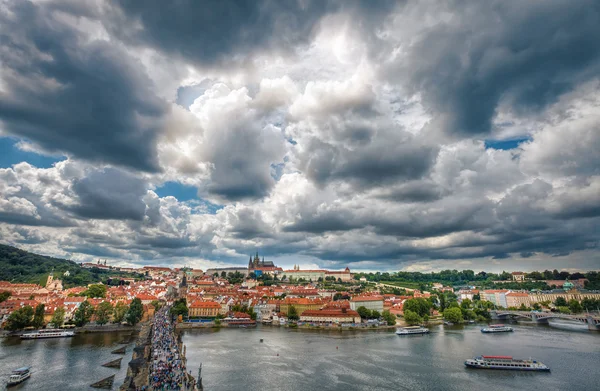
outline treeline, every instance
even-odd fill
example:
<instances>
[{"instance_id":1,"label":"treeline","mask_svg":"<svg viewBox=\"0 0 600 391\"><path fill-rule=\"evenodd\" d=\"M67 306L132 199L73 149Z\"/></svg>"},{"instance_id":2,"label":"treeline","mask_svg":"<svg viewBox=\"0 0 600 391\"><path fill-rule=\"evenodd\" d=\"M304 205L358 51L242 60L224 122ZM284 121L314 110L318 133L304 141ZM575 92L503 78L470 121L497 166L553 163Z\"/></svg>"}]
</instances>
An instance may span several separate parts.
<instances>
[{"instance_id":1,"label":"treeline","mask_svg":"<svg viewBox=\"0 0 600 391\"><path fill-rule=\"evenodd\" d=\"M96 268L87 269L82 267L77 263L63 259L44 256L32 253L10 246L0 244L0 281L9 281L15 283L34 283L44 286L50 273L54 271L54 275L62 280L65 287L82 286L101 281L106 282L110 280L125 278L135 278L140 276L114 271L103 270ZM70 272L68 276L63 275L66 271Z\"/></svg>"},{"instance_id":2,"label":"treeline","mask_svg":"<svg viewBox=\"0 0 600 391\"><path fill-rule=\"evenodd\" d=\"M117 324L124 322L130 325L135 325L142 319L143 313L143 306L140 299L135 298L129 306L120 302L114 306L109 302L102 302L95 308L86 300L78 307L73 316L66 324L73 325L81 327L90 322L94 316L96 324L103 325L111 322ZM44 318L45 308L44 304L39 304L35 309L30 306L24 306L12 312L9 316L6 322L5 329L12 331L24 329L28 327L40 328L44 326ZM50 321L54 327L58 328L65 324L65 318L66 313L64 307L59 307L55 311Z\"/></svg>"},{"instance_id":3,"label":"treeline","mask_svg":"<svg viewBox=\"0 0 600 391\"><path fill-rule=\"evenodd\" d=\"M462 285L476 282L480 285L484 284L491 285L495 281L511 281L512 277L511 273L504 271L501 273L488 273L483 271L476 273L472 270L443 270L439 272L422 273L420 272L405 272L401 271L397 272L354 273L354 277L357 281L364 276L369 282L407 282L428 284L437 282L449 285ZM600 273L593 271L582 273L578 272L572 273L565 271L559 271L555 269L552 271L548 270L525 273L526 279L537 280L574 280L583 278L587 278L589 281L585 287L589 289L600 289Z\"/></svg>"}]
</instances>

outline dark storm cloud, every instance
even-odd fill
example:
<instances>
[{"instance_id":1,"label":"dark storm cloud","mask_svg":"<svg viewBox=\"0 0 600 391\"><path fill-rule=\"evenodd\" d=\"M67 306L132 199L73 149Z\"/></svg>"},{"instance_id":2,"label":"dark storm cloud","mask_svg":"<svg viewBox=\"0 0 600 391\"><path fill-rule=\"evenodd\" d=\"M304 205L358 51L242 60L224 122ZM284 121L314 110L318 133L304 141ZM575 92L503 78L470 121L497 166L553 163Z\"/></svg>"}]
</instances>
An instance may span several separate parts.
<instances>
[{"instance_id":1,"label":"dark storm cloud","mask_svg":"<svg viewBox=\"0 0 600 391\"><path fill-rule=\"evenodd\" d=\"M443 188L431 181L427 180L421 181L410 181L402 184L396 187L391 187L387 188L377 195L380 199L386 199L391 201L404 202L430 202L442 198L445 192Z\"/></svg>"},{"instance_id":2,"label":"dark storm cloud","mask_svg":"<svg viewBox=\"0 0 600 391\"><path fill-rule=\"evenodd\" d=\"M50 151L61 151L92 161L113 163L147 171L158 171L155 142L160 122L166 111L166 106L150 89L151 84L141 63L132 57L121 47L107 41L94 40L86 42L87 38L65 23L47 6L33 4L27 1L10 1L0 15L1 53L3 61L3 90L0 94L0 117L5 131L30 140Z\"/></svg>"},{"instance_id":3,"label":"dark storm cloud","mask_svg":"<svg viewBox=\"0 0 600 391\"><path fill-rule=\"evenodd\" d=\"M556 101L559 96L585 81L597 77L600 72L600 46L597 41L600 31L600 2L593 0L573 2L566 0L552 1L516 2L497 1L492 5L488 2L451 2L447 9L453 16L425 29L417 36L411 37L414 42L389 70L389 76L394 77L402 68L408 77L408 85L421 94L426 104L442 122L435 122L451 133L465 135L482 134L490 130L493 117L501 100L506 100L516 112L537 111Z\"/></svg>"},{"instance_id":4,"label":"dark storm cloud","mask_svg":"<svg viewBox=\"0 0 600 391\"><path fill-rule=\"evenodd\" d=\"M212 0L202 1L186 0L173 2L133 0L119 0L117 12L111 12L104 23L111 32L125 41L134 44L148 45L170 54L179 56L188 61L203 63L212 63L227 59L226 65L231 64L231 60L244 58L264 50L290 51L298 44L308 43L322 17L343 8L352 10L358 14L378 15L395 6L395 1L332 1L310 0L238 0L232 1ZM140 22L141 28L131 21Z\"/></svg>"},{"instance_id":5,"label":"dark storm cloud","mask_svg":"<svg viewBox=\"0 0 600 391\"><path fill-rule=\"evenodd\" d=\"M79 200L79 205L69 209L81 217L99 219L142 220L146 210L146 205L142 199L147 191L147 184L137 177L118 169L108 168L101 171L94 171L83 179L75 181L73 189Z\"/></svg>"}]
</instances>

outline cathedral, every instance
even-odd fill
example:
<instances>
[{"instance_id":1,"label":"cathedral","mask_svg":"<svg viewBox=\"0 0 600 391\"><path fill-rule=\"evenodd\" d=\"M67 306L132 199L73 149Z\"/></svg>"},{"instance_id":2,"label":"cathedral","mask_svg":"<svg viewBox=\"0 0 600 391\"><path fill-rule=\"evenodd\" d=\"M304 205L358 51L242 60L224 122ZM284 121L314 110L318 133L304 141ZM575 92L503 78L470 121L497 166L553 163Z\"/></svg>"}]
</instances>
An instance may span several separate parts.
<instances>
[{"instance_id":1,"label":"cathedral","mask_svg":"<svg viewBox=\"0 0 600 391\"><path fill-rule=\"evenodd\" d=\"M264 258L263 256L262 262L260 259L257 252L253 260L252 256L250 256L248 267L248 269L251 270L263 268L268 267L275 267L274 262L270 261L265 262Z\"/></svg>"}]
</instances>

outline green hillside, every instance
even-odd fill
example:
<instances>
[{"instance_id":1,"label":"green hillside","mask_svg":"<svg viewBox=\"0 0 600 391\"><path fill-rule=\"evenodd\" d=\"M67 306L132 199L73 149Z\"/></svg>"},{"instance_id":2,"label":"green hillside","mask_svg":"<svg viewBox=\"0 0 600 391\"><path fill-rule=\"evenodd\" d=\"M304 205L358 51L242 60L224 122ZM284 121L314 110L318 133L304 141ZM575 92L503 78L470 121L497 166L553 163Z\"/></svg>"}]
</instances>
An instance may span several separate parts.
<instances>
[{"instance_id":1,"label":"green hillside","mask_svg":"<svg viewBox=\"0 0 600 391\"><path fill-rule=\"evenodd\" d=\"M138 277L140 276L114 271L106 271L95 268L89 269L82 268L79 264L68 260L39 255L32 253L10 246L0 244L0 281L5 281L29 283L45 284L48 275L53 269L55 277L62 279L64 287L83 286L92 283L96 283L100 281L106 282L109 278L120 277ZM69 276L62 275L65 271L69 271Z\"/></svg>"}]
</instances>

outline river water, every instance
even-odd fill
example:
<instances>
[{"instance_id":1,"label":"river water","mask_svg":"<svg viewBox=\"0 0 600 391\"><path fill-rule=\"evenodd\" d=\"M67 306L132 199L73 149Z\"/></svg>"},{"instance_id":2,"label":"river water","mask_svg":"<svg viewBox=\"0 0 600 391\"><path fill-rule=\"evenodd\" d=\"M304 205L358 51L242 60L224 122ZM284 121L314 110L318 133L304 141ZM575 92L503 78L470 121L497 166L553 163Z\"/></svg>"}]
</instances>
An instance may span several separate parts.
<instances>
[{"instance_id":1,"label":"river water","mask_svg":"<svg viewBox=\"0 0 600 391\"><path fill-rule=\"evenodd\" d=\"M557 327L526 325L514 325L515 333L482 334L479 325L463 326L433 326L428 336L397 336L393 332L292 330L272 327L260 327L253 329L185 330L184 342L187 347L188 367L196 376L199 363L203 364L203 383L206 391L233 390L459 390L600 390L600 333L577 331L579 326L561 325ZM512 371L493 371L466 369L463 363L465 359L481 354L488 355L511 355L517 358L535 357L552 368L552 373L528 373Z\"/></svg>"},{"instance_id":2,"label":"river water","mask_svg":"<svg viewBox=\"0 0 600 391\"><path fill-rule=\"evenodd\" d=\"M111 354L112 350L122 347L119 343L132 333L128 332L79 334L71 338L32 340L23 340L14 337L0 339L0 390L5 389L6 382L11 371L22 366L32 366L32 375L29 379L17 386L9 388L12 390L24 390L48 391L71 390L95 390L88 385L115 374L114 389L118 389L125 377L128 363L131 359L134 343L129 344L125 355ZM120 369L102 367L101 364L123 357Z\"/></svg>"},{"instance_id":3,"label":"river water","mask_svg":"<svg viewBox=\"0 0 600 391\"><path fill-rule=\"evenodd\" d=\"M515 333L481 334L479 325L446 327L433 325L430 336L397 336L392 332L374 331L312 331L260 326L256 329L184 330L184 343L187 347L188 367L196 376L199 363L203 363L203 382L206 391L255 390L465 390L598 390L600 382L600 334L582 330L579 326L557 323L552 326L514 325ZM93 390L88 385L116 373L114 391L122 384L134 344L128 345L126 356L110 354L130 332L119 333L85 334L68 339L28 340L10 338L0 339L0 390L4 388L7 373L20 366L31 365L33 373L29 380L10 390ZM511 355L520 358L534 357L550 366L552 373L532 373L468 370L463 365L464 359L480 354ZM100 366L119 357L124 357L120 370Z\"/></svg>"}]
</instances>

